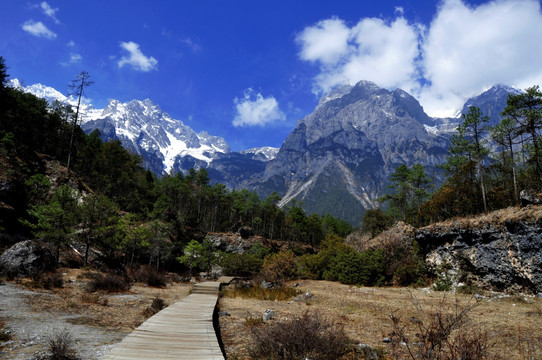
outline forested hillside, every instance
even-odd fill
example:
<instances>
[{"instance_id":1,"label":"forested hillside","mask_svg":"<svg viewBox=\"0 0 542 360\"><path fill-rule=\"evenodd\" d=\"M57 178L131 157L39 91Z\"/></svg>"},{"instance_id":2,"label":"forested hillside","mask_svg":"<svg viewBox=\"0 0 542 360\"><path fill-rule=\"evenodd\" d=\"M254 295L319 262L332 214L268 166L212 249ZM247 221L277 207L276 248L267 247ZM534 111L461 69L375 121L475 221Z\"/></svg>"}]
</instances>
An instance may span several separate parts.
<instances>
[{"instance_id":1,"label":"forested hillside","mask_svg":"<svg viewBox=\"0 0 542 360\"><path fill-rule=\"evenodd\" d=\"M98 247L109 255L121 250L125 262L141 261L158 266L179 263L175 259L183 254L184 247L193 239L201 240L206 232L236 231L244 225L251 233L267 238L317 246L329 232L344 236L352 230L348 223L329 216L307 215L298 205L279 210L277 203L280 199L275 193L261 200L256 193L245 190L229 190L222 184L210 185L206 169L193 169L186 175L179 174L158 178L148 170L141 167L141 159L123 148L119 141L103 142L98 131L86 135L76 123L75 113L70 107L57 103L51 105L33 95L5 86L8 76L6 62L1 58L0 121L0 232L9 236L3 236L3 248L18 238L40 238L52 244L57 250L73 241L84 242L87 252L90 247ZM69 157L71 164L69 170L65 167Z\"/></svg>"}]
</instances>

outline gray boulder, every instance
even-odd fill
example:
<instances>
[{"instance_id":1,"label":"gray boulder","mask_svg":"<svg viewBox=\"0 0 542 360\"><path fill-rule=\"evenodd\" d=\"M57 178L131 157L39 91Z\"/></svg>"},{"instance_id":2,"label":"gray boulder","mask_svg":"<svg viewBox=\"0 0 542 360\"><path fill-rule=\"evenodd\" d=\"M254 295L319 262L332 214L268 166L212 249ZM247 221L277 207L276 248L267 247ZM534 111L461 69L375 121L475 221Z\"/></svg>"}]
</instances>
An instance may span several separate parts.
<instances>
[{"instance_id":1,"label":"gray boulder","mask_svg":"<svg viewBox=\"0 0 542 360\"><path fill-rule=\"evenodd\" d=\"M262 321L265 322L266 322L274 318L275 314L276 313L272 310L269 309L265 310L262 316Z\"/></svg>"},{"instance_id":2,"label":"gray boulder","mask_svg":"<svg viewBox=\"0 0 542 360\"><path fill-rule=\"evenodd\" d=\"M45 271L49 271L54 269L56 265L55 257L49 249L36 241L30 240L25 240L14 245L4 252L0 257L0 268L3 273L8 276L33 276Z\"/></svg>"}]
</instances>

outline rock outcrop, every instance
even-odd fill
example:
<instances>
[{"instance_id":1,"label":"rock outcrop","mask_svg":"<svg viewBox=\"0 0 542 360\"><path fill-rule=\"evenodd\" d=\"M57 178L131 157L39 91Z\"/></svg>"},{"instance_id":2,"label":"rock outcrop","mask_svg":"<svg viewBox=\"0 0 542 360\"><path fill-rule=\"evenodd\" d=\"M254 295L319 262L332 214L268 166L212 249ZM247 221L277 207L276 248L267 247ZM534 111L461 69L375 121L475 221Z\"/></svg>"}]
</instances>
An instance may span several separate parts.
<instances>
[{"instance_id":1,"label":"rock outcrop","mask_svg":"<svg viewBox=\"0 0 542 360\"><path fill-rule=\"evenodd\" d=\"M14 245L3 253L0 257L0 268L3 274L10 276L33 276L45 271L53 270L56 265L55 259L52 253L48 248L33 240L25 240Z\"/></svg>"},{"instance_id":2,"label":"rock outcrop","mask_svg":"<svg viewBox=\"0 0 542 360\"><path fill-rule=\"evenodd\" d=\"M536 294L542 291L542 206L528 206L524 208L510 208L501 210L482 216L440 223L416 230L415 238L426 257L426 262L430 268L434 269L444 264L450 265L455 271L468 273L476 283L489 288L502 291L528 291Z\"/></svg>"}]
</instances>

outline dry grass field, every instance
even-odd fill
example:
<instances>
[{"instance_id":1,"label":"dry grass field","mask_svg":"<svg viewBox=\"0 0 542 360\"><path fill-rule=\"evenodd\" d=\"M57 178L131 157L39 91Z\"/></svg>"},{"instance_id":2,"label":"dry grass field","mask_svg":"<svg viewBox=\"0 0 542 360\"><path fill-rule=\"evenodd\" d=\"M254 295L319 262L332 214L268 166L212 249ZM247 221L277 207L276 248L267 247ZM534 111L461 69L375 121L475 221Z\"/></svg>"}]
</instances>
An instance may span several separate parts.
<instances>
[{"instance_id":1,"label":"dry grass field","mask_svg":"<svg viewBox=\"0 0 542 360\"><path fill-rule=\"evenodd\" d=\"M356 287L325 281L302 280L285 284L291 290L286 299L266 300L251 298L234 297L233 285L225 288L219 302L220 310L231 314L220 316L221 334L229 360L249 359L248 350L253 343L251 332L252 326L269 326L258 321L266 309L273 309L276 317L267 324L299 316L304 313L317 314L342 326L353 344L365 344L391 355L391 346L383 341L394 330L390 314L400 319L406 327L406 334L415 340L416 326L412 319L427 321L427 317L438 312L452 312L467 306L476 305L468 314L467 328L486 332L496 357L503 359L542 359L542 301L531 296L509 296L493 293L484 293L482 299L477 300L471 295L453 294L449 292L436 292L424 289L385 287ZM147 318L146 310L157 296L170 305L190 294L191 286L185 283L170 283L164 288L156 288L137 283L128 291L120 293L89 292L85 290L88 280L88 272L74 269L62 269L64 286L50 290L32 288L32 279L21 279L21 284L24 288L33 290L33 294L25 299L34 314L72 314L67 321L73 324L112 330L118 333L129 333ZM296 282L299 286L293 287Z\"/></svg>"},{"instance_id":2,"label":"dry grass field","mask_svg":"<svg viewBox=\"0 0 542 360\"><path fill-rule=\"evenodd\" d=\"M297 316L306 311L317 312L343 326L347 334L355 344L363 343L391 354L391 346L382 341L394 330L390 314L402 319L402 324L407 325L406 333L413 338L416 331L416 325L411 319L426 321L427 316L436 312L455 311L456 307L462 308L466 306L475 305L468 315L468 329L485 331L496 355L504 359L542 359L542 300L523 296L507 296L491 293L484 294L484 298L477 300L471 295L464 295L409 288L373 288L349 286L327 281L299 281L298 292L302 295L310 292L311 297L297 296L285 301L270 301L224 296L220 300L220 310L227 312L232 316L220 316L220 324L222 337L229 359L249 359L247 348L253 343L250 334L250 326L265 326L256 321L267 308L275 311L275 322Z\"/></svg>"},{"instance_id":3,"label":"dry grass field","mask_svg":"<svg viewBox=\"0 0 542 360\"><path fill-rule=\"evenodd\" d=\"M141 283L135 283L128 291L120 293L109 293L99 292L89 293L85 288L87 282L86 277L87 271L76 269L61 269L57 272L63 272L64 284L62 288L50 290L41 290L42 296L28 298L33 310L37 312L59 312L80 314L79 318L75 318L71 321L78 324L91 325L116 329L125 332L130 332L146 320L149 316L144 312L152 303L153 299L160 298L167 304L172 304L190 294L191 286L184 284L173 283L164 288L150 287Z\"/></svg>"}]
</instances>

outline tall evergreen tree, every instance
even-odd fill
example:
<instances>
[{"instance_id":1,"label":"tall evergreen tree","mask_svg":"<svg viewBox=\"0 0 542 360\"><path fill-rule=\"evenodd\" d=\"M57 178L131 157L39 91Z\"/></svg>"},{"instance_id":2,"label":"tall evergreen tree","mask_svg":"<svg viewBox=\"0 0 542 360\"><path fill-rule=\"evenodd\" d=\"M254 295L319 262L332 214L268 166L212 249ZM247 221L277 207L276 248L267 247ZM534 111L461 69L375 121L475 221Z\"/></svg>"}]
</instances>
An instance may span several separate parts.
<instances>
[{"instance_id":1,"label":"tall evergreen tree","mask_svg":"<svg viewBox=\"0 0 542 360\"><path fill-rule=\"evenodd\" d=\"M79 73L69 86L70 91L72 95L76 96L78 100L76 108L75 115L73 119L69 146L68 149L67 171L69 174L70 168L71 156L75 131L77 126L78 121L80 117L81 103L82 98L84 95L84 90L94 82L89 80L90 76L87 71L83 71Z\"/></svg>"},{"instance_id":2,"label":"tall evergreen tree","mask_svg":"<svg viewBox=\"0 0 542 360\"><path fill-rule=\"evenodd\" d=\"M485 123L490 119L486 116L482 116L480 109L474 106L470 106L468 114L463 114L463 120L452 137L449 152L450 155L443 167L444 167L451 179L457 180L459 175L466 176L469 178L460 181L469 183L476 184L480 187L483 207L483 211L487 213L487 205L485 183L484 179L485 175L485 167L484 162L487 158L489 151L484 135L487 130ZM471 162L475 166L468 166ZM470 171L465 170L470 169Z\"/></svg>"},{"instance_id":3,"label":"tall evergreen tree","mask_svg":"<svg viewBox=\"0 0 542 360\"><path fill-rule=\"evenodd\" d=\"M516 123L516 134L521 137L525 134L530 140L529 146L530 160L534 167L539 179L542 183L542 151L539 139L539 131L542 130L542 93L537 85L529 88L525 92L518 94L509 94L507 101L507 106L501 115L507 118L513 119Z\"/></svg>"},{"instance_id":4,"label":"tall evergreen tree","mask_svg":"<svg viewBox=\"0 0 542 360\"><path fill-rule=\"evenodd\" d=\"M510 118L504 118L500 123L491 128L491 134L492 138L502 149L500 159L503 171L503 188L507 188L507 176L505 175L508 171L511 175L513 184L513 198L515 203L518 204L518 190L516 170L516 161L515 150L517 134L516 131L516 123L514 119Z\"/></svg>"}]
</instances>

